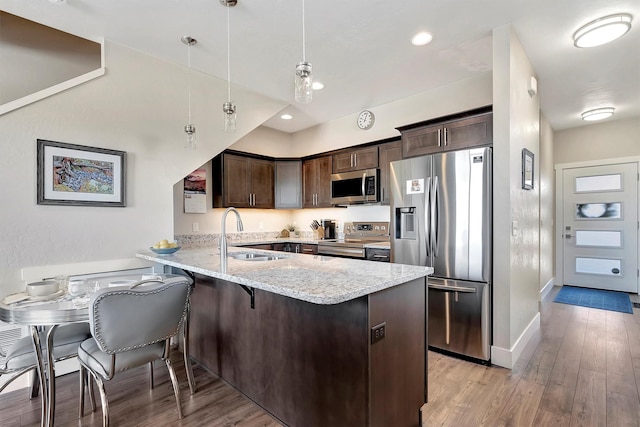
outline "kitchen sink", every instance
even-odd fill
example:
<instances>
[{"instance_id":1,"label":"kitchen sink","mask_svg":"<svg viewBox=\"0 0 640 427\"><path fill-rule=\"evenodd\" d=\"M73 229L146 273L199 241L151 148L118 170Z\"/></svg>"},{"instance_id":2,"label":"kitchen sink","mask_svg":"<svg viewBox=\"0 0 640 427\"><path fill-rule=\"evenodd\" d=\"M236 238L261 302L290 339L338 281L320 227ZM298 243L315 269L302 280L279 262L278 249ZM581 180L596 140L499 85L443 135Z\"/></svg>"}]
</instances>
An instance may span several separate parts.
<instances>
[{"instance_id":1,"label":"kitchen sink","mask_svg":"<svg viewBox=\"0 0 640 427\"><path fill-rule=\"evenodd\" d=\"M228 254L228 256L238 260L253 261L269 261L289 258L288 256L267 254L263 253L243 252L232 253Z\"/></svg>"}]
</instances>

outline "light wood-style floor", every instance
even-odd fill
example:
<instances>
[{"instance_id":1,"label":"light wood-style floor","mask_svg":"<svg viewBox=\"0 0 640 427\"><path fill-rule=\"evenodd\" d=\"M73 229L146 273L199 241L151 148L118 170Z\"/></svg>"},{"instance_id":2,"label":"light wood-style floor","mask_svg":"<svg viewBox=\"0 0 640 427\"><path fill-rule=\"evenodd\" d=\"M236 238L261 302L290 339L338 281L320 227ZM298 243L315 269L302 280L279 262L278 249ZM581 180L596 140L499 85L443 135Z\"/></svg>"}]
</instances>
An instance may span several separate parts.
<instances>
[{"instance_id":1,"label":"light wood-style floor","mask_svg":"<svg viewBox=\"0 0 640 427\"><path fill-rule=\"evenodd\" d=\"M430 352L429 357L429 402L423 409L423 426L640 426L640 309L635 309L632 315L553 303L556 287L541 305L541 337L530 344L513 370L482 366ZM178 420L171 385L164 365L156 364L156 388L149 392L147 368L130 370L107 384L113 426L248 426L282 426L259 407L225 383L198 365L193 365L199 392L190 396L179 352L174 352L174 362L182 388L184 420ZM76 373L58 378L56 426L101 426L101 409L92 414L87 408L85 417L77 421L78 387ZM24 390L0 396L0 427L39 426L39 399L29 400Z\"/></svg>"},{"instance_id":2,"label":"light wood-style floor","mask_svg":"<svg viewBox=\"0 0 640 427\"><path fill-rule=\"evenodd\" d=\"M551 302L560 288L555 288L541 304L541 337L529 344L513 370L496 367L487 368L433 353L429 354L429 401L423 412L423 426L611 426L640 426L640 309L634 308L634 315L555 303Z\"/></svg>"}]
</instances>

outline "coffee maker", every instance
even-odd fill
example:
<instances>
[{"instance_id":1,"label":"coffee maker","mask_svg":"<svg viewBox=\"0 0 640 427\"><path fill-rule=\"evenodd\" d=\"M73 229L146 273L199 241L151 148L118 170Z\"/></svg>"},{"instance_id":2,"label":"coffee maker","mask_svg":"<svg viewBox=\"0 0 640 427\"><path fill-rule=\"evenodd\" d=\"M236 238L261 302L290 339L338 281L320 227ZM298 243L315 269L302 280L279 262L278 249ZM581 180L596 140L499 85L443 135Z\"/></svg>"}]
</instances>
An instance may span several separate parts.
<instances>
[{"instance_id":1,"label":"coffee maker","mask_svg":"<svg viewBox=\"0 0 640 427\"><path fill-rule=\"evenodd\" d=\"M323 228L324 232L321 238L323 240L336 239L336 221L331 219L321 219L320 222L320 226Z\"/></svg>"}]
</instances>

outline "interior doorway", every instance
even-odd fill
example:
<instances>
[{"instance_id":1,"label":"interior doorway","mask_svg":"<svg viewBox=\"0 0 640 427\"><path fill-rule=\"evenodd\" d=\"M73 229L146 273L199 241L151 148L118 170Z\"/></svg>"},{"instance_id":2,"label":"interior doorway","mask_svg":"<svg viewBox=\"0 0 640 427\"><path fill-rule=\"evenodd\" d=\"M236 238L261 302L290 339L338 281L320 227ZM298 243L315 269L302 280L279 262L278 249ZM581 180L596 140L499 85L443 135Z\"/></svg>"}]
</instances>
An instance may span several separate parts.
<instances>
[{"instance_id":1,"label":"interior doorway","mask_svg":"<svg viewBox=\"0 0 640 427\"><path fill-rule=\"evenodd\" d=\"M639 169L637 159L586 164L568 164L556 166L556 233L557 261L556 266L558 278L562 284L600 289L639 293L638 282L638 189Z\"/></svg>"}]
</instances>

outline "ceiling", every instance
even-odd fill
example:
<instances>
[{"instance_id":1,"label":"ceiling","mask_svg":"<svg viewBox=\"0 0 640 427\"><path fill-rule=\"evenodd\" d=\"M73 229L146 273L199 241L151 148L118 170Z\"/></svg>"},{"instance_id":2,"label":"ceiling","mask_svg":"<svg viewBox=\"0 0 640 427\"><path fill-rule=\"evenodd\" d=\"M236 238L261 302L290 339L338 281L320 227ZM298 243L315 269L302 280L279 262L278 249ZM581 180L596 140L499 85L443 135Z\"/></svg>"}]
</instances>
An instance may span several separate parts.
<instances>
[{"instance_id":1,"label":"ceiling","mask_svg":"<svg viewBox=\"0 0 640 427\"><path fill-rule=\"evenodd\" d=\"M483 2L468 0L342 0L306 0L306 59L313 64L314 78L325 83L325 89L315 92L312 104L297 104L293 98L293 80L296 64L302 57L302 0L239 0L237 6L230 9L231 31L231 80L234 84L290 104L285 110L295 118L287 122L275 116L264 125L286 132L294 132L328 121L486 72L492 68L492 29L511 23L537 73L541 109L556 131L586 124L580 118L581 111L603 106L616 106L616 119L640 116L640 0L491 0ZM192 67L225 80L227 71L226 25L227 9L216 0L161 0L109 1L68 0L58 4L45 0L0 0L1 10L77 35L92 39L103 38L182 65L187 63L187 50L179 39L186 34L199 40L191 54ZM624 37L607 45L585 49L574 48L571 36L577 28L596 18L622 11L634 16L633 28ZM410 44L411 35L419 31L430 31L435 39L427 46L415 47Z\"/></svg>"}]
</instances>

